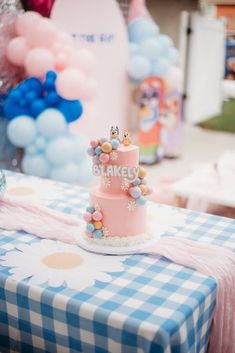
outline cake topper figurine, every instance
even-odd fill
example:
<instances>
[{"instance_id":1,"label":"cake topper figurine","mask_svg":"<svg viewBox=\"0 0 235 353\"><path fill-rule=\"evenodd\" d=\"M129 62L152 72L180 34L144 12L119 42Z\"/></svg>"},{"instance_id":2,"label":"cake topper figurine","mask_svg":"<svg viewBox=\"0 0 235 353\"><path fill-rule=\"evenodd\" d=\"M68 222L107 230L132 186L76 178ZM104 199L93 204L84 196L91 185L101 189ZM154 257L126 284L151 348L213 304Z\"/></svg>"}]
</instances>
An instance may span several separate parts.
<instances>
[{"instance_id":1,"label":"cake topper figurine","mask_svg":"<svg viewBox=\"0 0 235 353\"><path fill-rule=\"evenodd\" d=\"M130 146L128 145L132 144L131 135L129 131L128 130L124 130L123 138L122 143L124 146Z\"/></svg>"},{"instance_id":2,"label":"cake topper figurine","mask_svg":"<svg viewBox=\"0 0 235 353\"><path fill-rule=\"evenodd\" d=\"M117 125L115 128L112 126L111 125L110 134L110 138L113 139L118 139L119 141L119 129Z\"/></svg>"}]
</instances>

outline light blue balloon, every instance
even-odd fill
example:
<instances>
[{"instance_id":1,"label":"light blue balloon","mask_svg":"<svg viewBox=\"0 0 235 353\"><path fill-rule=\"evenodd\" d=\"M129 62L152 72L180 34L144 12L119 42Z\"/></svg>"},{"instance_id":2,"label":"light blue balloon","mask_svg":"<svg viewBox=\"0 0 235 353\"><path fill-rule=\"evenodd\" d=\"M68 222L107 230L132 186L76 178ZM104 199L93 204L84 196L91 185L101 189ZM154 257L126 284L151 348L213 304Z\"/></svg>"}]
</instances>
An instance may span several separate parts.
<instances>
[{"instance_id":1,"label":"light blue balloon","mask_svg":"<svg viewBox=\"0 0 235 353\"><path fill-rule=\"evenodd\" d=\"M130 42L129 45L129 51L130 55L141 54L141 46L133 42Z\"/></svg>"},{"instance_id":2,"label":"light blue balloon","mask_svg":"<svg viewBox=\"0 0 235 353\"><path fill-rule=\"evenodd\" d=\"M79 170L79 174L77 179L77 183L82 186L90 186L94 180L94 176L92 173L92 161L90 158L86 158L88 159L85 159L80 163L78 165Z\"/></svg>"},{"instance_id":3,"label":"light blue balloon","mask_svg":"<svg viewBox=\"0 0 235 353\"><path fill-rule=\"evenodd\" d=\"M168 50L172 47L173 47L173 43L172 39L168 36L163 34L160 34L157 39L159 43L162 48L163 53L166 54Z\"/></svg>"},{"instance_id":4,"label":"light blue balloon","mask_svg":"<svg viewBox=\"0 0 235 353\"><path fill-rule=\"evenodd\" d=\"M159 34L159 29L152 19L148 18L141 18L130 22L129 26L128 24L128 31L129 41L137 43L139 43L146 38L155 37Z\"/></svg>"},{"instance_id":5,"label":"light blue balloon","mask_svg":"<svg viewBox=\"0 0 235 353\"><path fill-rule=\"evenodd\" d=\"M62 136L55 139L48 143L47 148L46 146L45 154L48 161L54 165L59 166L61 166L70 161L72 161L74 149L73 151L73 143L71 140L69 135L65 135L67 136Z\"/></svg>"},{"instance_id":6,"label":"light blue balloon","mask_svg":"<svg viewBox=\"0 0 235 353\"><path fill-rule=\"evenodd\" d=\"M151 65L148 59L142 55L136 55L132 57L131 57L128 68L128 73L131 78L136 81L141 81L147 77L148 77L151 71Z\"/></svg>"},{"instance_id":7,"label":"light blue balloon","mask_svg":"<svg viewBox=\"0 0 235 353\"><path fill-rule=\"evenodd\" d=\"M172 47L171 47L168 52L167 55L168 60L171 62L172 66L179 63L179 52L176 48Z\"/></svg>"},{"instance_id":8,"label":"light blue balloon","mask_svg":"<svg viewBox=\"0 0 235 353\"><path fill-rule=\"evenodd\" d=\"M143 41L142 44L142 52L149 60L153 61L157 59L160 56L163 49L160 41L157 40L158 36L157 38L149 38Z\"/></svg>"},{"instance_id":9,"label":"light blue balloon","mask_svg":"<svg viewBox=\"0 0 235 353\"><path fill-rule=\"evenodd\" d=\"M48 177L50 168L48 163L43 155L39 154L34 156L30 156L26 154L23 159L22 162L22 168L23 172L27 174L36 176L41 177Z\"/></svg>"},{"instance_id":10,"label":"light blue balloon","mask_svg":"<svg viewBox=\"0 0 235 353\"><path fill-rule=\"evenodd\" d=\"M72 139L73 149L73 158L74 162L78 163L84 159L85 158L87 158L87 150L89 146L89 141L88 137L78 134L80 135L70 135Z\"/></svg>"},{"instance_id":11,"label":"light blue balloon","mask_svg":"<svg viewBox=\"0 0 235 353\"><path fill-rule=\"evenodd\" d=\"M36 124L39 131L43 137L50 139L60 136L66 133L68 128L66 120L64 116L56 109L47 109L39 115L36 121Z\"/></svg>"},{"instance_id":12,"label":"light blue balloon","mask_svg":"<svg viewBox=\"0 0 235 353\"><path fill-rule=\"evenodd\" d=\"M44 151L47 145L47 142L45 138L41 136L38 136L35 141L35 147L36 147L38 151Z\"/></svg>"},{"instance_id":13,"label":"light blue balloon","mask_svg":"<svg viewBox=\"0 0 235 353\"><path fill-rule=\"evenodd\" d=\"M153 63L151 73L153 76L157 76L162 77L166 75L171 65L168 60L163 57L160 57L157 61Z\"/></svg>"},{"instance_id":14,"label":"light blue balloon","mask_svg":"<svg viewBox=\"0 0 235 353\"><path fill-rule=\"evenodd\" d=\"M74 163L70 162L60 167L55 167L51 169L50 173L50 177L51 179L63 182L70 183L77 183L77 182L79 175L80 169L79 171L79 166Z\"/></svg>"},{"instance_id":15,"label":"light blue balloon","mask_svg":"<svg viewBox=\"0 0 235 353\"><path fill-rule=\"evenodd\" d=\"M7 135L9 139L12 144L18 147L25 147L30 144L34 139L36 136L36 129L35 122L31 117L27 116L20 116L10 121L7 127Z\"/></svg>"},{"instance_id":16,"label":"light blue balloon","mask_svg":"<svg viewBox=\"0 0 235 353\"><path fill-rule=\"evenodd\" d=\"M38 150L34 143L30 144L30 145L26 147L25 152L28 156L30 156L38 154Z\"/></svg>"}]
</instances>

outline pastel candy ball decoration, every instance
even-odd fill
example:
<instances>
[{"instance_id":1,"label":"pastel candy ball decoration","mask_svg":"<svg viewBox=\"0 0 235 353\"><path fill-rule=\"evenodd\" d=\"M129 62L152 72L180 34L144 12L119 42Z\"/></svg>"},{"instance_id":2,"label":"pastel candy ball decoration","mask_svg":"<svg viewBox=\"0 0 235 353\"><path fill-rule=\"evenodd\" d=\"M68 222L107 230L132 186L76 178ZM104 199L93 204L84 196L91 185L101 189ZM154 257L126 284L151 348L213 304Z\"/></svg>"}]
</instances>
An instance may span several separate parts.
<instances>
[{"instance_id":1,"label":"pastel candy ball decoration","mask_svg":"<svg viewBox=\"0 0 235 353\"><path fill-rule=\"evenodd\" d=\"M92 233L95 229L94 225L90 223L88 223L86 227L87 231Z\"/></svg>"},{"instance_id":2,"label":"pastel candy ball decoration","mask_svg":"<svg viewBox=\"0 0 235 353\"><path fill-rule=\"evenodd\" d=\"M139 178L142 179L146 176L146 170L144 168L140 168L138 175Z\"/></svg>"},{"instance_id":3,"label":"pastel candy ball decoration","mask_svg":"<svg viewBox=\"0 0 235 353\"><path fill-rule=\"evenodd\" d=\"M102 152L102 150L100 146L97 146L95 149L95 154L99 156Z\"/></svg>"},{"instance_id":4,"label":"pastel candy ball decoration","mask_svg":"<svg viewBox=\"0 0 235 353\"><path fill-rule=\"evenodd\" d=\"M99 157L100 162L104 164L108 162L110 158L109 155L110 154L102 153L101 153Z\"/></svg>"},{"instance_id":5,"label":"pastel candy ball decoration","mask_svg":"<svg viewBox=\"0 0 235 353\"><path fill-rule=\"evenodd\" d=\"M148 193L148 187L147 186L142 184L143 185L139 185L139 187L143 195L147 195Z\"/></svg>"},{"instance_id":6,"label":"pastel candy ball decoration","mask_svg":"<svg viewBox=\"0 0 235 353\"><path fill-rule=\"evenodd\" d=\"M136 203L141 206L145 205L146 203L146 198L142 196L140 196L137 200L136 198Z\"/></svg>"},{"instance_id":7,"label":"pastel candy ball decoration","mask_svg":"<svg viewBox=\"0 0 235 353\"><path fill-rule=\"evenodd\" d=\"M39 131L45 138L54 138L64 134L67 130L67 124L65 119L63 115L56 109L47 109L39 115L36 121L36 124Z\"/></svg>"},{"instance_id":8,"label":"pastel candy ball decoration","mask_svg":"<svg viewBox=\"0 0 235 353\"><path fill-rule=\"evenodd\" d=\"M110 153L112 151L112 147L111 143L107 142L106 142L102 144L101 148L104 153Z\"/></svg>"},{"instance_id":9,"label":"pastel candy ball decoration","mask_svg":"<svg viewBox=\"0 0 235 353\"><path fill-rule=\"evenodd\" d=\"M31 143L34 139L36 136L36 129L34 120L31 117L27 116L20 116L10 121L7 128L7 135L10 141L14 146L21 147L25 147Z\"/></svg>"},{"instance_id":10,"label":"pastel candy ball decoration","mask_svg":"<svg viewBox=\"0 0 235 353\"><path fill-rule=\"evenodd\" d=\"M111 143L113 149L117 149L119 147L120 143L121 142L117 139L113 139L112 138Z\"/></svg>"},{"instance_id":11,"label":"pastel candy ball decoration","mask_svg":"<svg viewBox=\"0 0 235 353\"><path fill-rule=\"evenodd\" d=\"M86 212L83 216L83 219L87 222L93 221L92 220L92 214L90 212Z\"/></svg>"},{"instance_id":12,"label":"pastel candy ball decoration","mask_svg":"<svg viewBox=\"0 0 235 353\"><path fill-rule=\"evenodd\" d=\"M102 228L102 222L98 221L95 221L94 224L95 229L99 229L98 230Z\"/></svg>"},{"instance_id":13,"label":"pastel candy ball decoration","mask_svg":"<svg viewBox=\"0 0 235 353\"><path fill-rule=\"evenodd\" d=\"M87 152L89 156L95 156L95 150L91 147L89 148L88 148Z\"/></svg>"},{"instance_id":14,"label":"pastel candy ball decoration","mask_svg":"<svg viewBox=\"0 0 235 353\"><path fill-rule=\"evenodd\" d=\"M97 140L92 140L91 139L90 144L92 148L96 148L99 144L99 141Z\"/></svg>"},{"instance_id":15,"label":"pastel candy ball decoration","mask_svg":"<svg viewBox=\"0 0 235 353\"><path fill-rule=\"evenodd\" d=\"M91 206L89 206L86 208L86 212L93 213L95 210L95 208Z\"/></svg>"},{"instance_id":16,"label":"pastel candy ball decoration","mask_svg":"<svg viewBox=\"0 0 235 353\"><path fill-rule=\"evenodd\" d=\"M103 234L104 233L100 230L95 230L93 233L93 237L97 239L98 239L102 238Z\"/></svg>"},{"instance_id":17,"label":"pastel candy ball decoration","mask_svg":"<svg viewBox=\"0 0 235 353\"><path fill-rule=\"evenodd\" d=\"M50 50L46 48L35 48L30 50L25 59L25 67L27 72L29 76L35 76L41 78L43 78L47 71L53 69L54 67L54 57Z\"/></svg>"},{"instance_id":18,"label":"pastel candy ball decoration","mask_svg":"<svg viewBox=\"0 0 235 353\"><path fill-rule=\"evenodd\" d=\"M102 220L103 216L102 218L102 213L98 211L95 211L92 215L92 217L94 221L98 221Z\"/></svg>"},{"instance_id":19,"label":"pastel candy ball decoration","mask_svg":"<svg viewBox=\"0 0 235 353\"><path fill-rule=\"evenodd\" d=\"M93 238L93 234L87 231L86 234L88 238Z\"/></svg>"},{"instance_id":20,"label":"pastel candy ball decoration","mask_svg":"<svg viewBox=\"0 0 235 353\"><path fill-rule=\"evenodd\" d=\"M141 179L139 178L137 178L131 183L135 186L142 184L141 183Z\"/></svg>"},{"instance_id":21,"label":"pastel candy ball decoration","mask_svg":"<svg viewBox=\"0 0 235 353\"><path fill-rule=\"evenodd\" d=\"M136 199L140 197L141 195L141 189L139 187L135 186L130 188L129 189L129 193L131 196L132 197Z\"/></svg>"},{"instance_id":22,"label":"pastel candy ball decoration","mask_svg":"<svg viewBox=\"0 0 235 353\"><path fill-rule=\"evenodd\" d=\"M6 51L6 55L9 61L13 64L17 66L21 66L24 65L24 62L29 50L29 47L24 37L16 37L11 40L7 46Z\"/></svg>"}]
</instances>

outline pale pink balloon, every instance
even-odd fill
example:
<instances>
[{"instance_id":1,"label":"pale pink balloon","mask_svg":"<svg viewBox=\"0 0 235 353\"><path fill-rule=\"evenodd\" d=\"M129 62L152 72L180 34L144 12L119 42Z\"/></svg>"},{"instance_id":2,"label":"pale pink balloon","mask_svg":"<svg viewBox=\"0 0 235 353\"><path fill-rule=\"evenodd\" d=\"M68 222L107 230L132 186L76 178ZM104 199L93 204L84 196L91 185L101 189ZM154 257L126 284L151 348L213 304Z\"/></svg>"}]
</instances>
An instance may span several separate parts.
<instances>
[{"instance_id":1,"label":"pale pink balloon","mask_svg":"<svg viewBox=\"0 0 235 353\"><path fill-rule=\"evenodd\" d=\"M29 76L35 76L41 78L43 78L47 71L50 70L54 69L54 58L50 50L45 48L35 48L30 50L26 57L25 64L25 68Z\"/></svg>"},{"instance_id":2,"label":"pale pink balloon","mask_svg":"<svg viewBox=\"0 0 235 353\"><path fill-rule=\"evenodd\" d=\"M85 75L89 76L93 74L95 70L96 62L95 58L93 54L90 50L83 48L76 50L76 51L73 56L71 65L76 68L80 71L82 71Z\"/></svg>"},{"instance_id":3,"label":"pale pink balloon","mask_svg":"<svg viewBox=\"0 0 235 353\"><path fill-rule=\"evenodd\" d=\"M43 17L41 15L36 12L30 11L28 11L23 14L18 16L16 22L16 30L19 35L26 36L29 31L33 31L34 29L34 27L38 20L39 20Z\"/></svg>"},{"instance_id":4,"label":"pale pink balloon","mask_svg":"<svg viewBox=\"0 0 235 353\"><path fill-rule=\"evenodd\" d=\"M93 99L97 92L98 86L98 85L97 81L93 78L88 78L84 84L82 97L80 97L84 100L89 100Z\"/></svg>"},{"instance_id":5,"label":"pale pink balloon","mask_svg":"<svg viewBox=\"0 0 235 353\"><path fill-rule=\"evenodd\" d=\"M56 82L56 86L58 94L64 98L70 100L81 99L83 95L84 86L86 81L84 75L79 72L78 70L70 68L68 68L58 74Z\"/></svg>"},{"instance_id":6,"label":"pale pink balloon","mask_svg":"<svg viewBox=\"0 0 235 353\"><path fill-rule=\"evenodd\" d=\"M57 41L62 44L65 45L73 46L74 45L74 41L72 37L68 33L60 31L59 30L57 37Z\"/></svg>"},{"instance_id":7,"label":"pale pink balloon","mask_svg":"<svg viewBox=\"0 0 235 353\"><path fill-rule=\"evenodd\" d=\"M24 37L14 37L8 44L6 50L6 55L8 60L13 64L17 66L23 66L26 56L27 55L29 51L29 47Z\"/></svg>"},{"instance_id":8,"label":"pale pink balloon","mask_svg":"<svg viewBox=\"0 0 235 353\"><path fill-rule=\"evenodd\" d=\"M65 69L69 64L69 60L67 55L63 53L60 53L55 56L55 68L56 70L61 71Z\"/></svg>"},{"instance_id":9,"label":"pale pink balloon","mask_svg":"<svg viewBox=\"0 0 235 353\"><path fill-rule=\"evenodd\" d=\"M51 46L51 51L56 54L58 54L62 52L64 48L64 45L63 45L57 41Z\"/></svg>"},{"instance_id":10,"label":"pale pink balloon","mask_svg":"<svg viewBox=\"0 0 235 353\"><path fill-rule=\"evenodd\" d=\"M34 47L49 47L53 44L57 37L57 29L54 23L49 19L45 18L40 18L35 24L33 29L26 34L25 33L26 40L27 38L28 43Z\"/></svg>"}]
</instances>

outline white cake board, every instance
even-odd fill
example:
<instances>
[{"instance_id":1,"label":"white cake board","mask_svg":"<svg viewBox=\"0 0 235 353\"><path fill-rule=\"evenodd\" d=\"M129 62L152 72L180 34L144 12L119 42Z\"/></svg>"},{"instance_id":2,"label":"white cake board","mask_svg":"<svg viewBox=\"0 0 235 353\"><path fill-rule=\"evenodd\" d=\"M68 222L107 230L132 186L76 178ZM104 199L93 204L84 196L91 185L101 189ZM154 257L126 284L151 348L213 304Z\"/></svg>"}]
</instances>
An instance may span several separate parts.
<instances>
[{"instance_id":1,"label":"white cake board","mask_svg":"<svg viewBox=\"0 0 235 353\"><path fill-rule=\"evenodd\" d=\"M106 238L106 244L102 243L102 240L96 239L95 240L91 239L86 236L85 228L85 224L80 228L79 233L76 238L77 244L79 246L85 250L95 253L111 255L127 255L135 253L141 253L145 249L150 247L156 244L156 242L160 239L160 235L158 231L156 231L157 223L155 219L156 217L156 212L154 212L154 207L149 206L148 209L148 227L146 233L134 236L124 237L114 237ZM111 245L107 244L110 239ZM121 242L125 242L125 245L122 245Z\"/></svg>"}]
</instances>

